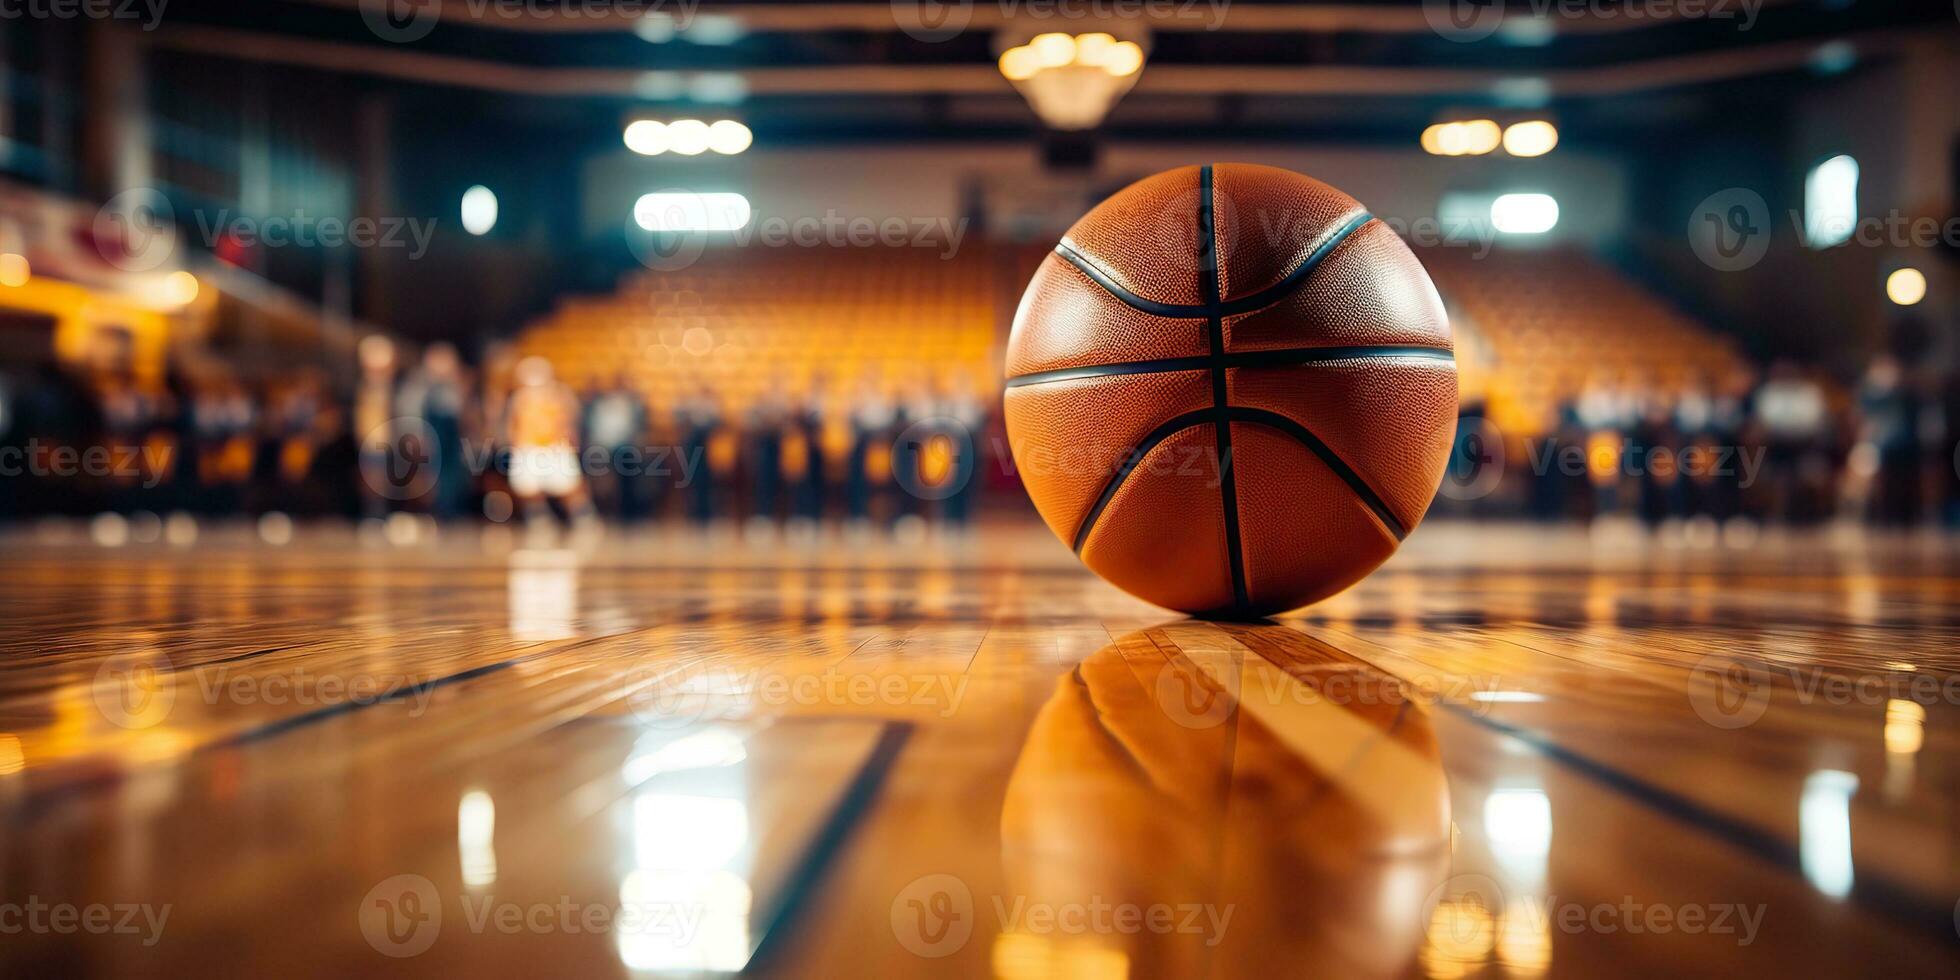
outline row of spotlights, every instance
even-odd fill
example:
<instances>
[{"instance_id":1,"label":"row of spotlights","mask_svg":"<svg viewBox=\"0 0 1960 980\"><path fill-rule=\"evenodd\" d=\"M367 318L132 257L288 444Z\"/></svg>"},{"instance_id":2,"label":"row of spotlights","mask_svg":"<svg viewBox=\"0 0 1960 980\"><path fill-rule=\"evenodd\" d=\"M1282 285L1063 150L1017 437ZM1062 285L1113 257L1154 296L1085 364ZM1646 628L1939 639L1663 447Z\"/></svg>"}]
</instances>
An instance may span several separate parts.
<instances>
[{"instance_id":1,"label":"row of spotlights","mask_svg":"<svg viewBox=\"0 0 1960 980\"><path fill-rule=\"evenodd\" d=\"M623 135L625 145L635 153L651 156L670 152L692 157L708 151L733 156L747 150L754 140L751 130L742 123L728 119L717 120L711 124L698 119L682 119L668 123L652 120L637 120L626 126Z\"/></svg>"},{"instance_id":2,"label":"row of spotlights","mask_svg":"<svg viewBox=\"0 0 1960 980\"><path fill-rule=\"evenodd\" d=\"M1046 70L1077 66L1099 69L1111 76L1119 78L1135 74L1143 65L1144 57L1141 47L1133 41L1118 41L1110 34L1098 32L1074 36L1059 32L1038 34L1026 44L1007 49L999 58L999 69L1009 81L1025 81Z\"/></svg>"},{"instance_id":3,"label":"row of spotlights","mask_svg":"<svg viewBox=\"0 0 1960 980\"><path fill-rule=\"evenodd\" d=\"M1503 127L1489 118L1434 124L1425 129L1421 137L1421 147L1430 154L1448 156L1483 155L1493 152L1501 145L1508 154L1519 157L1537 157L1549 152L1558 144L1559 134L1554 124L1543 120L1529 120Z\"/></svg>"}]
</instances>

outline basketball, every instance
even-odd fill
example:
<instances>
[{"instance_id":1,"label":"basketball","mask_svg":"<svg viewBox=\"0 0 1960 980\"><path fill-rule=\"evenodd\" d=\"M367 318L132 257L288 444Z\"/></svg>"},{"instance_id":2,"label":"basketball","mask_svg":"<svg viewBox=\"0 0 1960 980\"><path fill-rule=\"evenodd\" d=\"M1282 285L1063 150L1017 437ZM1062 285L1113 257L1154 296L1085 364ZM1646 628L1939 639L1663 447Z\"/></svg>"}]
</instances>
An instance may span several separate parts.
<instances>
[{"instance_id":1,"label":"basketball","mask_svg":"<svg viewBox=\"0 0 1960 980\"><path fill-rule=\"evenodd\" d=\"M1004 405L1010 449L1042 520L1098 575L1141 599L1197 615L1252 616L1299 607L1338 593L1383 563L1423 517L1451 452L1458 400L1453 344L1442 301L1422 266L1392 229L1338 189L1288 170L1245 163L1176 168L1132 183L1088 212L1041 262L1016 311L1007 347Z\"/></svg>"}]
</instances>

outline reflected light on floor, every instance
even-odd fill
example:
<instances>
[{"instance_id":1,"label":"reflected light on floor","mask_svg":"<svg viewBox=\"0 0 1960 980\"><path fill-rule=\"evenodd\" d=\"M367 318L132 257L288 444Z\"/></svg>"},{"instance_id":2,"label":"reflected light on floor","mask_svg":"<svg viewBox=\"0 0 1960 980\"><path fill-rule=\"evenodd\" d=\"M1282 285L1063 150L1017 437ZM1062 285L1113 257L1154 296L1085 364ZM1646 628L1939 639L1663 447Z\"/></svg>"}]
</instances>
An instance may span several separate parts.
<instances>
[{"instance_id":1,"label":"reflected light on floor","mask_svg":"<svg viewBox=\"0 0 1960 980\"><path fill-rule=\"evenodd\" d=\"M521 567L514 565L509 572L508 586L510 631L515 639L531 641L569 639L577 636L576 621L578 610L578 571L576 567Z\"/></svg>"},{"instance_id":2,"label":"reflected light on floor","mask_svg":"<svg viewBox=\"0 0 1960 980\"><path fill-rule=\"evenodd\" d=\"M1484 829L1492 855L1512 874L1528 882L1537 880L1543 874L1551 842L1553 823L1548 799L1542 790L1535 788L1508 788L1494 790L1486 800L1484 810Z\"/></svg>"},{"instance_id":3,"label":"reflected light on floor","mask_svg":"<svg viewBox=\"0 0 1960 980\"><path fill-rule=\"evenodd\" d=\"M1915 778L1917 755L1924 744L1924 724L1926 713L1923 705L1907 699L1890 699L1887 704L1883 733L1886 755L1886 768L1883 791L1887 801L1900 802L1910 796Z\"/></svg>"},{"instance_id":4,"label":"reflected light on floor","mask_svg":"<svg viewBox=\"0 0 1960 980\"><path fill-rule=\"evenodd\" d=\"M1530 978L1542 976L1547 972L1552 958L1552 947L1548 910L1538 902L1516 902L1507 906L1498 935L1495 958L1505 967L1506 976L1516 978Z\"/></svg>"},{"instance_id":5,"label":"reflected light on floor","mask_svg":"<svg viewBox=\"0 0 1960 980\"><path fill-rule=\"evenodd\" d=\"M1851 890L1854 880L1849 804L1860 783L1854 774L1836 770L1821 770L1811 774L1806 780L1800 803L1800 855L1803 873L1819 891L1832 898L1843 898Z\"/></svg>"},{"instance_id":6,"label":"reflected light on floor","mask_svg":"<svg viewBox=\"0 0 1960 980\"><path fill-rule=\"evenodd\" d=\"M458 809L458 845L463 883L468 887L479 888L495 883L497 875L497 863L494 848L495 805L490 795L482 790L471 790L462 796Z\"/></svg>"},{"instance_id":7,"label":"reflected light on floor","mask_svg":"<svg viewBox=\"0 0 1960 980\"><path fill-rule=\"evenodd\" d=\"M11 734L0 735L0 775L9 775L21 772L25 767L24 754L18 737Z\"/></svg>"},{"instance_id":8,"label":"reflected light on floor","mask_svg":"<svg viewBox=\"0 0 1960 980\"><path fill-rule=\"evenodd\" d=\"M747 757L742 739L732 732L717 728L688 735L659 745L637 749L622 767L622 776L630 787L662 773L731 766L745 761Z\"/></svg>"},{"instance_id":9,"label":"reflected light on floor","mask_svg":"<svg viewBox=\"0 0 1960 980\"><path fill-rule=\"evenodd\" d=\"M1484 703L1540 703L1544 701L1544 697L1537 693L1522 691L1511 691L1493 690L1494 691L1473 691L1469 696L1471 700Z\"/></svg>"},{"instance_id":10,"label":"reflected light on floor","mask_svg":"<svg viewBox=\"0 0 1960 980\"><path fill-rule=\"evenodd\" d=\"M708 870L721 868L737 855L747 842L749 828L745 803L739 799L650 793L636 797L633 808L635 853L639 868Z\"/></svg>"},{"instance_id":11,"label":"reflected light on floor","mask_svg":"<svg viewBox=\"0 0 1960 980\"><path fill-rule=\"evenodd\" d=\"M996 937L991 953L994 976L1000 980L1043 980L1047 978L1067 978L1071 980L1122 980L1129 975L1129 958L1124 952L1084 941L1024 933L1004 933Z\"/></svg>"},{"instance_id":12,"label":"reflected light on floor","mask_svg":"<svg viewBox=\"0 0 1960 980\"><path fill-rule=\"evenodd\" d=\"M750 944L748 922L753 900L751 888L741 876L728 871L676 871L643 869L631 870L620 885L621 921L616 937L621 961L632 970L665 972L674 971L734 973L746 966Z\"/></svg>"},{"instance_id":13,"label":"reflected light on floor","mask_svg":"<svg viewBox=\"0 0 1960 980\"><path fill-rule=\"evenodd\" d=\"M1419 956L1420 964L1427 975L1438 980L1453 980L1478 972L1489 959L1496 945L1496 925L1481 896L1471 894L1439 902L1433 911Z\"/></svg>"},{"instance_id":14,"label":"reflected light on floor","mask_svg":"<svg viewBox=\"0 0 1960 980\"><path fill-rule=\"evenodd\" d=\"M1901 699L1890 699L1887 704L1884 731L1884 744L1888 754L1909 756L1918 752L1923 744L1926 712L1923 706L1913 701Z\"/></svg>"},{"instance_id":15,"label":"reflected light on floor","mask_svg":"<svg viewBox=\"0 0 1960 980\"><path fill-rule=\"evenodd\" d=\"M633 800L633 838L636 867L620 883L622 921L638 925L618 929L618 948L623 963L634 970L735 972L745 966L750 952L749 916L754 897L749 882L728 868L748 846L749 822L746 804L737 798L646 793Z\"/></svg>"}]
</instances>

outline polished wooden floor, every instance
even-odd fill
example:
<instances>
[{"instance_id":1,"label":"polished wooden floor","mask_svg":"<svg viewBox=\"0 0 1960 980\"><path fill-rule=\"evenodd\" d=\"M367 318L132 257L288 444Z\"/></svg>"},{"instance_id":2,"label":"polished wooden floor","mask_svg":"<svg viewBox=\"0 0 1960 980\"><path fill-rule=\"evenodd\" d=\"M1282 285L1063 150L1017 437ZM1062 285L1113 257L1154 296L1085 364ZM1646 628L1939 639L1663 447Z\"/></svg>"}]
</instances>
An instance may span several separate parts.
<instances>
[{"instance_id":1,"label":"polished wooden floor","mask_svg":"<svg viewBox=\"0 0 1960 980\"><path fill-rule=\"evenodd\" d=\"M1274 622L1234 624L1185 621L1098 583L1039 528L1004 522L965 537L788 540L650 533L571 545L521 541L505 528L423 531L401 522L386 532L304 527L280 546L239 525L149 543L57 524L10 533L0 551L0 975L608 975L747 972L775 976L1541 976L1770 975L1955 976L1960 948L1960 541L1829 532L1733 545L1625 532L1428 525L1392 563L1346 595Z\"/></svg>"}]
</instances>

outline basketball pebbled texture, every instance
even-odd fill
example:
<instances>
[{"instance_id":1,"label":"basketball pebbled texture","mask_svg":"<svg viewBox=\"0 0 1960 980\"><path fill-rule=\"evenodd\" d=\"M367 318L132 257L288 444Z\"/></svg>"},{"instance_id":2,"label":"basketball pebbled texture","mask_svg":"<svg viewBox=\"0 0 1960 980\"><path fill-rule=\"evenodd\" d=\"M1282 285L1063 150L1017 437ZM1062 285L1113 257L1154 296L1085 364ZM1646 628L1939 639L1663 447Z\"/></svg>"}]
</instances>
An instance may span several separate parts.
<instances>
[{"instance_id":1,"label":"basketball pebbled texture","mask_svg":"<svg viewBox=\"0 0 1960 980\"><path fill-rule=\"evenodd\" d=\"M1422 518L1446 465L1456 421L1457 382L1451 335L1441 300L1420 263L1393 231L1340 190L1288 170L1247 164L1182 167L1144 179L1112 195L1077 222L1037 270L1019 306L1008 345L1004 404L1010 447L1031 498L1047 524L1094 572L1139 598L1198 615L1253 616L1295 608L1339 592L1382 564Z\"/></svg>"}]
</instances>

